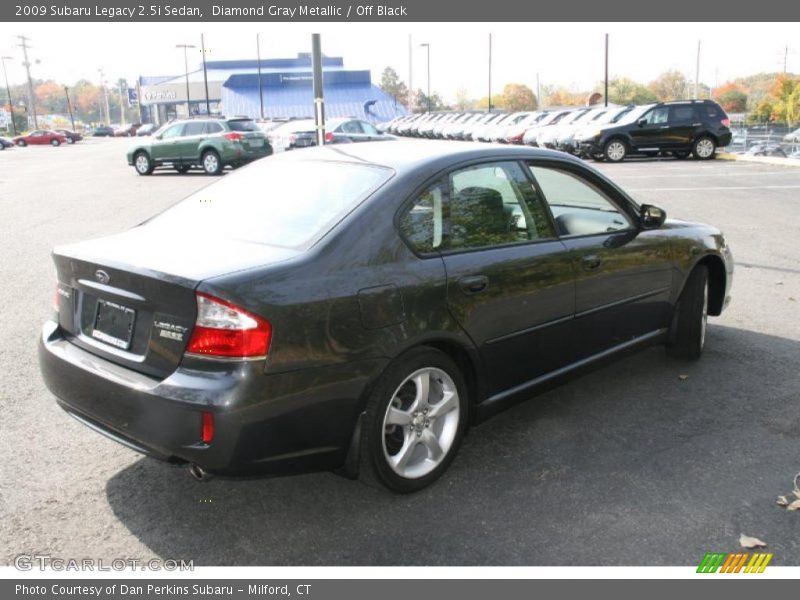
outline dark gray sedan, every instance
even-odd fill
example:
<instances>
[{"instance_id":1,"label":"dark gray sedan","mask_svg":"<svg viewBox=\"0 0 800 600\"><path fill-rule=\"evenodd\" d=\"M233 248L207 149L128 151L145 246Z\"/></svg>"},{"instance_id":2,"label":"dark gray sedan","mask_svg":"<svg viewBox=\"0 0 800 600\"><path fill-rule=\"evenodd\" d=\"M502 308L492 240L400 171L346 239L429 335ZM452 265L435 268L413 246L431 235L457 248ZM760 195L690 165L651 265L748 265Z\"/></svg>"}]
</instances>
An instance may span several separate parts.
<instances>
[{"instance_id":1,"label":"dark gray sedan","mask_svg":"<svg viewBox=\"0 0 800 600\"><path fill-rule=\"evenodd\" d=\"M638 204L599 172L562 153L534 149L441 142L398 141L317 148L266 158L221 179L130 231L56 248L53 253L58 279L55 311L40 339L41 370L62 408L87 426L142 453L189 464L195 477L333 469L379 482L397 492L417 491L439 478L454 458L467 427L558 382L633 349L659 343L686 359L698 359L705 345L707 315L719 315L728 302L734 262L722 233L708 225L667 219L661 208Z\"/></svg>"}]
</instances>

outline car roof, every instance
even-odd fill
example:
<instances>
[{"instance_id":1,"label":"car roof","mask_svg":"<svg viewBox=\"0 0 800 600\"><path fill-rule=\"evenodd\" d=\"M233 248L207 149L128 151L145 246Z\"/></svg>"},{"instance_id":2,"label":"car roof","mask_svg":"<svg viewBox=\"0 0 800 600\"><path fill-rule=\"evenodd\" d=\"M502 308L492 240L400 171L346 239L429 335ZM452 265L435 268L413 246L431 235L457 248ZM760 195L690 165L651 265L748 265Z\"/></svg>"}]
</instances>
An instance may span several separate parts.
<instances>
[{"instance_id":1,"label":"car roof","mask_svg":"<svg viewBox=\"0 0 800 600\"><path fill-rule=\"evenodd\" d=\"M274 156L275 159L309 161L341 161L373 165L391 168L400 174L409 172L435 163L452 164L475 159L496 159L512 160L546 158L556 158L562 161L583 164L580 160L562 152L530 147L493 144L432 140L394 140L390 142L377 142L341 145L329 145L305 149L299 152L282 153Z\"/></svg>"}]
</instances>

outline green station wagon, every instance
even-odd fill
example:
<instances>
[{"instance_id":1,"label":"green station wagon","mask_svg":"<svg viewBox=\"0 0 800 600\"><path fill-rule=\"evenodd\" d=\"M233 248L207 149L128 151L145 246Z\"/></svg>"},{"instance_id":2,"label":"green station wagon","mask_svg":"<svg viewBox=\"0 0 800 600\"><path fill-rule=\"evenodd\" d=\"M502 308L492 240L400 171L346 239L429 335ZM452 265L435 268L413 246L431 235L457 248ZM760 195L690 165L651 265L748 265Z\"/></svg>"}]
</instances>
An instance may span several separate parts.
<instances>
[{"instance_id":1,"label":"green station wagon","mask_svg":"<svg viewBox=\"0 0 800 600\"><path fill-rule=\"evenodd\" d=\"M127 155L128 164L133 166L139 175L151 175L155 168L168 165L183 174L193 167L201 167L208 175L219 175L226 166L237 167L252 161L272 154L272 149L266 137L251 119L244 117L199 118L177 121L167 125L150 138L143 139L129 149Z\"/></svg>"}]
</instances>

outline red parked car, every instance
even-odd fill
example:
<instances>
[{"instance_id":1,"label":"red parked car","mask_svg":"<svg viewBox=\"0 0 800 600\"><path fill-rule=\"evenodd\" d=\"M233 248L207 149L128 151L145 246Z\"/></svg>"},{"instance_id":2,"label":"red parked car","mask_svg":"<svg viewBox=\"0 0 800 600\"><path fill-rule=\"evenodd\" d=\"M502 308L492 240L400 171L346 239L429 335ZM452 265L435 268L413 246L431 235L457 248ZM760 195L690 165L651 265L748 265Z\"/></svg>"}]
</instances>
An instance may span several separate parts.
<instances>
[{"instance_id":1,"label":"red parked car","mask_svg":"<svg viewBox=\"0 0 800 600\"><path fill-rule=\"evenodd\" d=\"M40 145L49 144L54 146L58 146L62 143L67 143L67 137L59 133L48 130L36 130L26 135L13 138L13 142L18 146L35 145Z\"/></svg>"}]
</instances>

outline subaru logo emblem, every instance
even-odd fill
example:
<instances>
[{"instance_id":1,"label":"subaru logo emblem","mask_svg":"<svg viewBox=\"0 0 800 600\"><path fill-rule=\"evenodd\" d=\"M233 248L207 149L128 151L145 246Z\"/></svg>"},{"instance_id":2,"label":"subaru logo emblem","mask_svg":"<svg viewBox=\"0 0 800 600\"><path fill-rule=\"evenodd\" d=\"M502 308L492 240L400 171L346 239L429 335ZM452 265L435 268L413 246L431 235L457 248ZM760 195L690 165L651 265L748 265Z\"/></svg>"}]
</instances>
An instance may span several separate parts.
<instances>
[{"instance_id":1,"label":"subaru logo emblem","mask_svg":"<svg viewBox=\"0 0 800 600\"><path fill-rule=\"evenodd\" d=\"M107 284L110 279L108 273L100 269L95 271L95 279L102 284Z\"/></svg>"}]
</instances>

